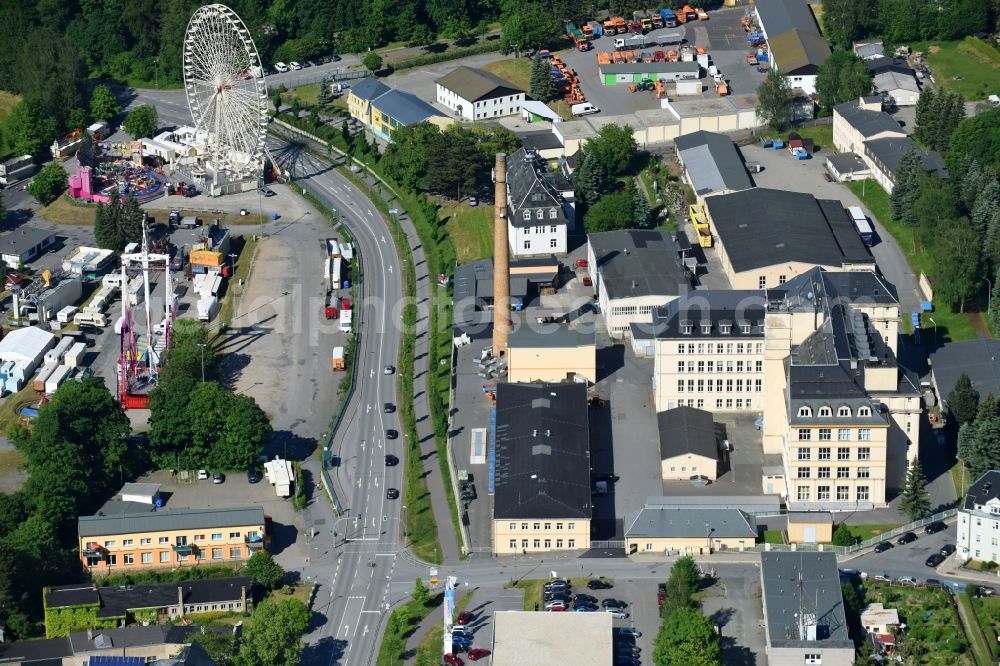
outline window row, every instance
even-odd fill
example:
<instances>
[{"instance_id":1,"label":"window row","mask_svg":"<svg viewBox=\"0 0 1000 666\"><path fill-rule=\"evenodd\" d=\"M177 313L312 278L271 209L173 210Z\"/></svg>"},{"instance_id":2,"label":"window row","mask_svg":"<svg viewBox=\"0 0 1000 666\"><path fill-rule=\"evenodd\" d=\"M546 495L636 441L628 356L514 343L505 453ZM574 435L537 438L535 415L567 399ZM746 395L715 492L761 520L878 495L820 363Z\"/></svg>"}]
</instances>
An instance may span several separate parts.
<instances>
[{"instance_id":1,"label":"window row","mask_svg":"<svg viewBox=\"0 0 1000 666\"><path fill-rule=\"evenodd\" d=\"M545 209L538 208L535 213L535 219L541 220L545 218ZM548 219L556 219L558 215L556 208L550 208L548 211ZM522 216L523 220L532 220L532 215L531 210L523 210Z\"/></svg>"},{"instance_id":2,"label":"window row","mask_svg":"<svg viewBox=\"0 0 1000 666\"><path fill-rule=\"evenodd\" d=\"M701 360L697 361L677 361L677 373L716 373L714 372L736 373L755 372L759 373L763 371L763 360L745 362L741 360L737 361L729 360L724 362L720 360L717 362L710 360L706 361Z\"/></svg>"},{"instance_id":3,"label":"window row","mask_svg":"<svg viewBox=\"0 0 1000 666\"><path fill-rule=\"evenodd\" d=\"M813 429L805 428L799 428L797 431L798 441L812 441L812 437ZM871 428L861 428L857 430L857 440L862 441L871 441ZM828 441L832 439L832 429L826 428L819 428L818 433L819 441ZM837 429L838 441L851 441L850 435L852 431L848 428Z\"/></svg>"},{"instance_id":4,"label":"window row","mask_svg":"<svg viewBox=\"0 0 1000 666\"><path fill-rule=\"evenodd\" d=\"M695 326L691 321L682 321L680 325L681 333L685 335L691 335ZM720 334L725 335L731 334L733 327L732 322L720 322L718 326L718 330ZM735 327L743 334L748 336L751 332L751 324L748 322L741 322ZM713 331L713 325L709 322L703 324L699 324L699 329L703 335L711 335Z\"/></svg>"},{"instance_id":5,"label":"window row","mask_svg":"<svg viewBox=\"0 0 1000 666\"><path fill-rule=\"evenodd\" d=\"M529 539L521 539L520 544L520 549L524 551L531 550L552 549L553 539L533 539L529 548ZM571 538L565 541L565 548L572 549L576 548L576 540ZM514 550L518 550L518 539L510 539L509 544L510 549ZM555 548L560 549L564 548L564 539L559 538L555 540Z\"/></svg>"},{"instance_id":6,"label":"window row","mask_svg":"<svg viewBox=\"0 0 1000 666\"><path fill-rule=\"evenodd\" d=\"M829 501L831 498L831 487L827 485L821 485L816 488L817 491L816 496L816 501ZM870 501L870 491L869 486L856 486L855 501ZM850 501L850 490L849 486L837 486L835 492L836 501ZM797 497L799 501L811 501L811 488L808 486L799 486L797 489Z\"/></svg>"},{"instance_id":7,"label":"window row","mask_svg":"<svg viewBox=\"0 0 1000 666\"><path fill-rule=\"evenodd\" d=\"M549 242L549 249L556 249L558 246L558 239L552 238ZM532 248L530 240L523 240L523 250L529 250Z\"/></svg>"},{"instance_id":8,"label":"window row","mask_svg":"<svg viewBox=\"0 0 1000 666\"><path fill-rule=\"evenodd\" d=\"M796 451L798 461L807 461L812 459L813 449L806 447L798 447ZM831 460L832 452L831 447L818 447L816 450L817 456L816 460ZM837 447L837 460L844 461L851 460L851 448L847 447ZM859 447L857 450L857 460L870 460L871 454L871 447Z\"/></svg>"},{"instance_id":9,"label":"window row","mask_svg":"<svg viewBox=\"0 0 1000 666\"><path fill-rule=\"evenodd\" d=\"M765 275L760 275L758 281L759 289L765 289L767 286L767 279ZM779 285L786 283L787 276L785 275L779 275L778 280Z\"/></svg>"},{"instance_id":10,"label":"window row","mask_svg":"<svg viewBox=\"0 0 1000 666\"><path fill-rule=\"evenodd\" d=\"M136 553L128 553L120 554L114 553L106 555L103 559L104 564L108 566L116 566L120 555L123 565L136 565ZM226 548L213 548L209 550L199 550L194 556L196 560L204 560L208 559L217 560L227 559ZM230 547L228 551L228 559L244 559L244 549L240 547ZM172 564L172 553L168 551L161 551L155 559L160 564ZM138 554L140 563L146 565L154 563L154 552L142 552ZM88 566L99 566L103 560L99 557L88 557ZM189 555L177 553L176 562L184 562Z\"/></svg>"},{"instance_id":11,"label":"window row","mask_svg":"<svg viewBox=\"0 0 1000 666\"><path fill-rule=\"evenodd\" d=\"M210 533L210 541L218 541L239 539L243 536L241 532L235 531L227 533ZM193 538L194 543L203 542L209 540L209 535L203 534L196 534ZM118 547L118 540L105 540L102 545L108 549ZM158 545L169 545L171 542L169 536L161 536L157 538ZM139 546L147 546L152 545L153 540L149 537L144 537L139 539ZM129 547L134 546L135 539L131 538L122 539L122 547ZM188 541L188 536L178 536L174 539L176 544L185 545ZM259 537L259 533L255 531L249 531L246 536L252 539Z\"/></svg>"},{"instance_id":12,"label":"window row","mask_svg":"<svg viewBox=\"0 0 1000 666\"><path fill-rule=\"evenodd\" d=\"M716 409L734 409L734 399L730 398L724 399L716 399ZM752 408L752 402L750 398L745 399L739 399L735 399L735 408L740 409L744 408L744 402L747 409ZM702 407L702 400L698 400L699 404L696 406ZM678 401L682 403L684 401ZM689 404L688 406L694 406Z\"/></svg>"},{"instance_id":13,"label":"window row","mask_svg":"<svg viewBox=\"0 0 1000 666\"><path fill-rule=\"evenodd\" d=\"M751 380L735 379L719 380L687 379L689 380L677 380L677 392L716 392L720 393L725 392L732 393L735 389L735 392L762 392L762 379Z\"/></svg>"},{"instance_id":14,"label":"window row","mask_svg":"<svg viewBox=\"0 0 1000 666\"><path fill-rule=\"evenodd\" d=\"M763 343L739 343L678 343L677 354L705 354L709 355L734 354L763 354Z\"/></svg>"},{"instance_id":15,"label":"window row","mask_svg":"<svg viewBox=\"0 0 1000 666\"><path fill-rule=\"evenodd\" d=\"M520 522L520 529L523 531L527 531L531 525L531 530L538 531L543 529L547 531L552 529L554 524L557 531L563 530L564 526L564 522L558 522L554 523L550 522L535 522L531 523L527 522ZM515 531L518 529L518 523L514 522L509 522L509 531ZM575 530L575 522L570 522L565 524L567 529L571 531Z\"/></svg>"},{"instance_id":16,"label":"window row","mask_svg":"<svg viewBox=\"0 0 1000 666\"><path fill-rule=\"evenodd\" d=\"M837 417L852 417L852 411L850 407L846 405L842 405L837 408ZM811 417L813 414L812 408L808 406L800 406L798 410L798 417ZM830 417L834 414L832 408L828 406L821 406L818 411L818 417ZM870 417L872 413L870 406L860 406L857 410L857 417Z\"/></svg>"},{"instance_id":17,"label":"window row","mask_svg":"<svg viewBox=\"0 0 1000 666\"><path fill-rule=\"evenodd\" d=\"M797 470L797 479L807 479L811 478L811 467L799 467ZM831 478L831 467L817 467L817 478L824 479ZM846 467L838 467L836 470L836 478L841 479L850 479L850 468ZM870 468L866 467L860 467L856 469L857 478L865 479L870 477Z\"/></svg>"}]
</instances>

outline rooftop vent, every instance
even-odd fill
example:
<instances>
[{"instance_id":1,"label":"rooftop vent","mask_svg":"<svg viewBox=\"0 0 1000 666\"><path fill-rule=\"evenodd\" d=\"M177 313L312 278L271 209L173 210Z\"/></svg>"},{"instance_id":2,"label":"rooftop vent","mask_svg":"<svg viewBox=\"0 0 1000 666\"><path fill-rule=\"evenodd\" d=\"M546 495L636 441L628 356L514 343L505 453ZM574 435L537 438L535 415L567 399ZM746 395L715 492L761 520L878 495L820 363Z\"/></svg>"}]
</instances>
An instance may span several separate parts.
<instances>
[{"instance_id":1,"label":"rooftop vent","mask_svg":"<svg viewBox=\"0 0 1000 666\"><path fill-rule=\"evenodd\" d=\"M531 451L532 455L541 455L552 456L552 447L546 444L539 444L533 446Z\"/></svg>"}]
</instances>

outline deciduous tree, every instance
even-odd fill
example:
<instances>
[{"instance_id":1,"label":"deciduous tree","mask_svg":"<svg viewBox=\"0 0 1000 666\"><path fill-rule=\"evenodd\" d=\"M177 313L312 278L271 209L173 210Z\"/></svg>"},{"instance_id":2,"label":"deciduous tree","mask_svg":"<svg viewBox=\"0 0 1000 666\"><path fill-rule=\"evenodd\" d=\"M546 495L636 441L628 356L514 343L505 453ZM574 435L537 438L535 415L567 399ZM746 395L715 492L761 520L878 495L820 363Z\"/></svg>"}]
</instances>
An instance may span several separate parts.
<instances>
[{"instance_id":1,"label":"deciduous tree","mask_svg":"<svg viewBox=\"0 0 1000 666\"><path fill-rule=\"evenodd\" d=\"M657 666L716 666L722 663L722 656L719 638L711 621L697 608L684 607L677 610L664 622L654 642L653 662Z\"/></svg>"},{"instance_id":2,"label":"deciduous tree","mask_svg":"<svg viewBox=\"0 0 1000 666\"><path fill-rule=\"evenodd\" d=\"M367 69L373 72L376 72L382 69L383 63L382 57L375 51L370 51L363 57L362 63Z\"/></svg>"},{"instance_id":3,"label":"deciduous tree","mask_svg":"<svg viewBox=\"0 0 1000 666\"><path fill-rule=\"evenodd\" d=\"M68 174L58 163L48 163L34 177L28 187L28 191L42 206L47 206L58 198L68 188Z\"/></svg>"},{"instance_id":4,"label":"deciduous tree","mask_svg":"<svg viewBox=\"0 0 1000 666\"><path fill-rule=\"evenodd\" d=\"M587 210L584 216L584 225L588 233L592 233L628 228L632 225L633 215L632 207L633 203L632 195L626 190L605 195Z\"/></svg>"},{"instance_id":5,"label":"deciduous tree","mask_svg":"<svg viewBox=\"0 0 1000 666\"><path fill-rule=\"evenodd\" d=\"M757 89L758 100L756 111L762 122L777 131L782 131L790 125L792 118L792 108L793 96L791 87L786 78L771 68L768 73L766 78Z\"/></svg>"},{"instance_id":6,"label":"deciduous tree","mask_svg":"<svg viewBox=\"0 0 1000 666\"><path fill-rule=\"evenodd\" d=\"M294 666L298 664L303 645L301 637L309 627L310 611L302 602L296 599L278 600L266 600L260 603L252 614L252 620L244 633L239 652L238 661L242 666Z\"/></svg>"},{"instance_id":7,"label":"deciduous tree","mask_svg":"<svg viewBox=\"0 0 1000 666\"><path fill-rule=\"evenodd\" d=\"M39 103L27 100L23 100L14 105L7 121L7 131L15 153L19 155L31 155L37 157L42 155L44 151L56 137L56 121L46 114Z\"/></svg>"},{"instance_id":8,"label":"deciduous tree","mask_svg":"<svg viewBox=\"0 0 1000 666\"><path fill-rule=\"evenodd\" d=\"M264 550L259 550L250 557L244 568L243 573L255 583L268 590L274 589L283 579L286 572L274 559L270 553Z\"/></svg>"},{"instance_id":9,"label":"deciduous tree","mask_svg":"<svg viewBox=\"0 0 1000 666\"><path fill-rule=\"evenodd\" d=\"M823 63L818 69L816 85L820 105L828 111L840 103L856 99L871 92L872 85L870 74L866 65L862 60L851 52L846 50L835 50Z\"/></svg>"},{"instance_id":10,"label":"deciduous tree","mask_svg":"<svg viewBox=\"0 0 1000 666\"><path fill-rule=\"evenodd\" d=\"M638 147L634 137L632 128L626 125L607 124L603 126L595 137L586 141L583 147L584 155L591 153L595 156L609 176L615 177L627 174L638 151Z\"/></svg>"},{"instance_id":11,"label":"deciduous tree","mask_svg":"<svg viewBox=\"0 0 1000 666\"><path fill-rule=\"evenodd\" d=\"M114 95L108 87L104 85L99 85L94 88L91 98L90 108L92 117L98 121L104 121L110 123L114 123L121 112L121 108L117 100Z\"/></svg>"},{"instance_id":12,"label":"deciduous tree","mask_svg":"<svg viewBox=\"0 0 1000 666\"><path fill-rule=\"evenodd\" d=\"M135 139L146 137L151 137L156 131L158 124L158 118L155 106L149 105L141 105L131 110L126 117L124 124L124 128L127 133Z\"/></svg>"}]
</instances>

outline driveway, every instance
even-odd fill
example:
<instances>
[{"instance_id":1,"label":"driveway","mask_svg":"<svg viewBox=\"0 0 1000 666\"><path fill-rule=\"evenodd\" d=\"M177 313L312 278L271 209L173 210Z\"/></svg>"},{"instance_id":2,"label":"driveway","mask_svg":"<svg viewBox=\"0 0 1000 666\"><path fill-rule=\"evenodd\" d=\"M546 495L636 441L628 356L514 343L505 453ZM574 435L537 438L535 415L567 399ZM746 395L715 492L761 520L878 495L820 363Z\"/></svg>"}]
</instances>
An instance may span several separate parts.
<instances>
[{"instance_id":1,"label":"driveway","mask_svg":"<svg viewBox=\"0 0 1000 666\"><path fill-rule=\"evenodd\" d=\"M763 626L763 613L761 601L761 588L758 568L752 565L742 566L716 566L716 573L722 587L722 594L704 597L702 606L704 612L720 629L724 663L730 666L762 666L767 663L765 636Z\"/></svg>"}]
</instances>

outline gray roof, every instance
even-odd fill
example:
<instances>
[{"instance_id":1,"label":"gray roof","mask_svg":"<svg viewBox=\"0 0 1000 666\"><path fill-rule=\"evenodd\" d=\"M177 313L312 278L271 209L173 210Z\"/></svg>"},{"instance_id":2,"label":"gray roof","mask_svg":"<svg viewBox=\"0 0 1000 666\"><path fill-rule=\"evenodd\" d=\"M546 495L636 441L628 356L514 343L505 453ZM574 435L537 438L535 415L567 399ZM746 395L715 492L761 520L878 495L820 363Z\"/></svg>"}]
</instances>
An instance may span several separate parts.
<instances>
[{"instance_id":1,"label":"gray roof","mask_svg":"<svg viewBox=\"0 0 1000 666\"><path fill-rule=\"evenodd\" d=\"M82 631L70 633L69 639L73 653L93 652L108 649L122 650L149 646L185 644L202 633L201 627L195 626L165 625L132 625L127 627L94 629L92 632ZM104 636L103 646L97 643L98 636Z\"/></svg>"},{"instance_id":2,"label":"gray roof","mask_svg":"<svg viewBox=\"0 0 1000 666\"><path fill-rule=\"evenodd\" d=\"M351 94L361 99L370 101L388 92L391 88L373 77L369 77L356 84L351 87Z\"/></svg>"},{"instance_id":3,"label":"gray roof","mask_svg":"<svg viewBox=\"0 0 1000 666\"><path fill-rule=\"evenodd\" d=\"M960 375L964 373L968 376L973 386L979 392L981 400L990 394L1000 397L1000 340L988 339L975 339L966 341L947 343L930 355L930 363L935 385L941 400L946 402Z\"/></svg>"},{"instance_id":4,"label":"gray roof","mask_svg":"<svg viewBox=\"0 0 1000 666\"><path fill-rule=\"evenodd\" d=\"M591 518L590 457L589 417L587 405L587 387L583 384L498 384L496 398L494 519Z\"/></svg>"},{"instance_id":5,"label":"gray roof","mask_svg":"<svg viewBox=\"0 0 1000 666\"><path fill-rule=\"evenodd\" d=\"M743 191L709 197L705 201L712 223L735 272L740 272L790 262L799 262L821 266L841 267L846 261L871 260L871 255L858 236L839 201L835 206L841 213L829 216L831 208L826 208L811 194L763 188L752 188Z\"/></svg>"},{"instance_id":6,"label":"gray roof","mask_svg":"<svg viewBox=\"0 0 1000 666\"><path fill-rule=\"evenodd\" d=\"M685 292L690 286L688 275L681 260L678 247L669 232L656 230L621 230L589 234L588 241L593 250L601 287L610 299L651 296L673 297Z\"/></svg>"},{"instance_id":7,"label":"gray roof","mask_svg":"<svg viewBox=\"0 0 1000 666\"><path fill-rule=\"evenodd\" d=\"M827 156L827 160L836 172L840 174L860 172L866 171L870 168L853 152L843 152Z\"/></svg>"},{"instance_id":8,"label":"gray roof","mask_svg":"<svg viewBox=\"0 0 1000 666\"><path fill-rule=\"evenodd\" d=\"M516 135L522 146L529 150L540 150L561 149L563 146L558 137L551 131L541 131L523 132Z\"/></svg>"},{"instance_id":9,"label":"gray roof","mask_svg":"<svg viewBox=\"0 0 1000 666\"><path fill-rule=\"evenodd\" d=\"M156 505L144 502L126 501L111 499L104 503L95 515L102 516L117 516L129 514L137 514L150 513L156 510Z\"/></svg>"},{"instance_id":10,"label":"gray roof","mask_svg":"<svg viewBox=\"0 0 1000 666\"><path fill-rule=\"evenodd\" d=\"M43 243L50 238L54 238L54 231L26 226L21 227L16 230L0 236L0 253L7 254L18 255L23 254L35 247Z\"/></svg>"},{"instance_id":11,"label":"gray roof","mask_svg":"<svg viewBox=\"0 0 1000 666\"><path fill-rule=\"evenodd\" d=\"M895 59L887 57L878 57L866 61L866 65L871 75L875 75L885 72L894 72L915 77L915 71L905 59Z\"/></svg>"},{"instance_id":12,"label":"gray roof","mask_svg":"<svg viewBox=\"0 0 1000 666\"><path fill-rule=\"evenodd\" d=\"M886 70L875 74L873 78L873 82L876 89L880 91L891 92L900 89L916 93L920 90L917 80L912 70L906 73L890 70Z\"/></svg>"},{"instance_id":13,"label":"gray roof","mask_svg":"<svg viewBox=\"0 0 1000 666\"><path fill-rule=\"evenodd\" d=\"M835 553L830 552L766 552L761 554L761 572L768 641L773 648L841 648L853 650L853 643L849 637ZM815 639L800 634L800 617L814 616Z\"/></svg>"},{"instance_id":14,"label":"gray roof","mask_svg":"<svg viewBox=\"0 0 1000 666\"><path fill-rule=\"evenodd\" d=\"M185 604L197 604L240 601L244 593L250 597L252 582L249 577L228 577L224 578L196 579L169 583L140 584L117 587L101 587L83 584L47 587L44 591L45 606L49 608L61 608L95 603L99 605L98 617L118 617L136 609L163 608L177 605L180 588Z\"/></svg>"},{"instance_id":15,"label":"gray roof","mask_svg":"<svg viewBox=\"0 0 1000 666\"><path fill-rule=\"evenodd\" d=\"M807 512L789 512L786 516L789 523L815 523L819 522L828 523L832 523L833 519L832 514L828 512L816 512L811 511Z\"/></svg>"},{"instance_id":16,"label":"gray roof","mask_svg":"<svg viewBox=\"0 0 1000 666\"><path fill-rule=\"evenodd\" d=\"M657 414L657 419L660 447L660 457L664 460L681 455L692 454L718 460L718 444L712 412L685 406L666 410Z\"/></svg>"},{"instance_id":17,"label":"gray roof","mask_svg":"<svg viewBox=\"0 0 1000 666\"><path fill-rule=\"evenodd\" d=\"M588 333L582 332L571 326L560 324L529 325L526 321L509 334L509 348L565 348L589 346L596 346L596 333L593 329Z\"/></svg>"},{"instance_id":18,"label":"gray roof","mask_svg":"<svg viewBox=\"0 0 1000 666\"><path fill-rule=\"evenodd\" d=\"M246 506L244 507L204 509L189 508L160 510L149 514L117 516L86 516L78 518L78 529L80 537L91 537L140 532L154 532L174 530L264 525L264 511L262 506Z\"/></svg>"},{"instance_id":19,"label":"gray roof","mask_svg":"<svg viewBox=\"0 0 1000 666\"><path fill-rule=\"evenodd\" d=\"M882 132L891 132L901 136L906 136L896 121L887 113L880 111L875 111L862 108L858 100L853 100L833 107L835 114L840 114L846 122L861 134L865 138L873 136ZM856 145L853 150L858 151L861 147Z\"/></svg>"},{"instance_id":20,"label":"gray roof","mask_svg":"<svg viewBox=\"0 0 1000 666\"><path fill-rule=\"evenodd\" d=\"M556 174L550 172L545 161L539 158L536 153L527 151L523 146L506 158L506 174L508 194L508 220L513 226L522 227L560 225L568 225L569 221L563 209L564 199L557 188L556 181ZM528 220L523 219L523 211L544 209L544 217L540 220L533 213ZM556 217L552 219L547 211L556 210Z\"/></svg>"},{"instance_id":21,"label":"gray roof","mask_svg":"<svg viewBox=\"0 0 1000 666\"><path fill-rule=\"evenodd\" d=\"M648 506L636 512L625 516L625 527L624 534L626 538L646 537L671 538L741 538L755 540L758 535L754 519L739 509L733 508L721 508L707 509L660 506L652 507Z\"/></svg>"},{"instance_id":22,"label":"gray roof","mask_svg":"<svg viewBox=\"0 0 1000 666\"><path fill-rule=\"evenodd\" d=\"M884 55L884 44L880 41L862 41L854 43L853 50L859 58L866 59Z\"/></svg>"},{"instance_id":23,"label":"gray roof","mask_svg":"<svg viewBox=\"0 0 1000 666\"><path fill-rule=\"evenodd\" d=\"M992 500L1000 498L1000 471L993 470L989 470L984 473L970 486L964 499L963 507L967 510L974 510L977 505L983 505Z\"/></svg>"},{"instance_id":24,"label":"gray roof","mask_svg":"<svg viewBox=\"0 0 1000 666\"><path fill-rule=\"evenodd\" d=\"M455 93L467 101L474 102L480 100L512 95L521 94L525 92L507 81L489 72L460 65L447 74L437 79L436 83Z\"/></svg>"},{"instance_id":25,"label":"gray roof","mask_svg":"<svg viewBox=\"0 0 1000 666\"><path fill-rule=\"evenodd\" d=\"M913 150L920 158L926 172L946 177L943 159L936 151L925 152L908 136L903 136L866 140L864 144L866 154L875 161L885 166L889 173L894 175L899 166L901 159L908 151Z\"/></svg>"},{"instance_id":26,"label":"gray roof","mask_svg":"<svg viewBox=\"0 0 1000 666\"><path fill-rule=\"evenodd\" d=\"M756 10L760 17L763 27L769 38L772 38L787 31L795 29L818 34L819 30L814 17L805 0L756 0Z\"/></svg>"},{"instance_id":27,"label":"gray roof","mask_svg":"<svg viewBox=\"0 0 1000 666\"><path fill-rule=\"evenodd\" d=\"M751 339L762 340L764 336L765 304L764 290L695 290L681 296L663 307L654 309L652 315L652 330L654 337L661 339L701 338L725 336L738 340ZM682 327L689 324L691 328L690 334L682 333ZM722 333L721 326L729 324L729 333ZM748 323L750 331L744 334L744 327Z\"/></svg>"},{"instance_id":28,"label":"gray roof","mask_svg":"<svg viewBox=\"0 0 1000 666\"><path fill-rule=\"evenodd\" d=\"M693 509L708 509L737 508L751 515L762 514L777 515L780 511L781 500L778 495L730 496L689 495L691 496L669 496L647 497L646 508L659 506L678 507ZM776 456L780 459L780 454Z\"/></svg>"},{"instance_id":29,"label":"gray roof","mask_svg":"<svg viewBox=\"0 0 1000 666\"><path fill-rule=\"evenodd\" d=\"M130 482L124 484L119 492L120 495L130 494L155 495L160 491L161 485L156 483L142 483Z\"/></svg>"},{"instance_id":30,"label":"gray roof","mask_svg":"<svg viewBox=\"0 0 1000 666\"><path fill-rule=\"evenodd\" d=\"M600 73L605 74L631 74L638 73L663 74L688 73L696 75L700 73L700 67L698 63L693 61L679 61L675 62L664 61L656 62L612 63L599 65Z\"/></svg>"},{"instance_id":31,"label":"gray roof","mask_svg":"<svg viewBox=\"0 0 1000 666\"><path fill-rule=\"evenodd\" d=\"M739 152L729 137L718 133L700 130L689 134L678 136L675 140L675 145L680 155L685 169L693 183L696 194L704 194L726 190L741 190L753 187L753 183L750 178Z\"/></svg>"},{"instance_id":32,"label":"gray roof","mask_svg":"<svg viewBox=\"0 0 1000 666\"><path fill-rule=\"evenodd\" d=\"M444 117L442 113L426 102L411 93L395 89L390 90L372 100L372 106L405 126L416 124L435 116Z\"/></svg>"}]
</instances>

